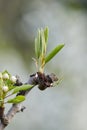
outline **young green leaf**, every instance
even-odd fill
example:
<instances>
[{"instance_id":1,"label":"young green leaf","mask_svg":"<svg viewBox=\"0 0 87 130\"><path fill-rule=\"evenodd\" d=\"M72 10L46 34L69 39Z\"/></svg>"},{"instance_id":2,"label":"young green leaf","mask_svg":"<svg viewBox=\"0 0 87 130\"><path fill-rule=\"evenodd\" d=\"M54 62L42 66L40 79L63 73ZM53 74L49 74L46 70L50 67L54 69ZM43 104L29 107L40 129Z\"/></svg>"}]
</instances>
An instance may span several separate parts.
<instances>
[{"instance_id":1,"label":"young green leaf","mask_svg":"<svg viewBox=\"0 0 87 130\"><path fill-rule=\"evenodd\" d=\"M8 103L12 103L16 104L24 101L25 100L25 96L20 95L18 96L14 97L16 98L10 99L6 102Z\"/></svg>"},{"instance_id":2,"label":"young green leaf","mask_svg":"<svg viewBox=\"0 0 87 130\"><path fill-rule=\"evenodd\" d=\"M48 36L49 30L47 26L44 30L44 34L46 45L48 41Z\"/></svg>"},{"instance_id":3,"label":"young green leaf","mask_svg":"<svg viewBox=\"0 0 87 130\"><path fill-rule=\"evenodd\" d=\"M9 89L8 92L17 87L19 86L10 85L9 87L8 85Z\"/></svg>"},{"instance_id":4,"label":"young green leaf","mask_svg":"<svg viewBox=\"0 0 87 130\"><path fill-rule=\"evenodd\" d=\"M59 45L55 48L46 56L45 60L45 64L51 60L64 46L64 44L61 44Z\"/></svg>"},{"instance_id":5,"label":"young green leaf","mask_svg":"<svg viewBox=\"0 0 87 130\"><path fill-rule=\"evenodd\" d=\"M28 84L26 84L15 88L14 89L12 93L13 94L18 93L20 91L25 90L23 91L31 89L33 86Z\"/></svg>"},{"instance_id":6,"label":"young green leaf","mask_svg":"<svg viewBox=\"0 0 87 130\"><path fill-rule=\"evenodd\" d=\"M13 82L9 79L8 79L4 81L4 84L8 86L10 91L12 89L15 87Z\"/></svg>"},{"instance_id":7,"label":"young green leaf","mask_svg":"<svg viewBox=\"0 0 87 130\"><path fill-rule=\"evenodd\" d=\"M43 28L41 31L41 54L42 56L45 55L46 50L46 46L44 33Z\"/></svg>"}]
</instances>

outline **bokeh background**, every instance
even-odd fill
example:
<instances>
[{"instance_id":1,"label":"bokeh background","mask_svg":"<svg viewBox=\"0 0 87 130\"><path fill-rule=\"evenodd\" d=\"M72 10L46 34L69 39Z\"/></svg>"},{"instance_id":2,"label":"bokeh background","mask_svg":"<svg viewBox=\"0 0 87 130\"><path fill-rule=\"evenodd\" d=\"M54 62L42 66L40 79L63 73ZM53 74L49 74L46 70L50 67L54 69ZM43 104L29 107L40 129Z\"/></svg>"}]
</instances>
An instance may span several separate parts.
<instances>
[{"instance_id":1,"label":"bokeh background","mask_svg":"<svg viewBox=\"0 0 87 130\"><path fill-rule=\"evenodd\" d=\"M48 50L49 51L53 48L60 43L65 43L65 46L59 54L47 65L46 69L46 73L54 72L59 78L63 77L62 81L57 87L45 90L46 91L41 92L37 87L32 90L28 96L26 101L24 103L27 109L22 113L17 114L10 124L5 130L16 130L14 129L21 130L87 130L87 0L0 0L0 72L6 69L13 75L19 75L22 81L25 82L28 80L30 74L36 72L36 69L33 60L32 62L32 57L34 57L34 39L37 33L37 29L43 27L48 26L50 31L49 35L49 39Z\"/></svg>"}]
</instances>

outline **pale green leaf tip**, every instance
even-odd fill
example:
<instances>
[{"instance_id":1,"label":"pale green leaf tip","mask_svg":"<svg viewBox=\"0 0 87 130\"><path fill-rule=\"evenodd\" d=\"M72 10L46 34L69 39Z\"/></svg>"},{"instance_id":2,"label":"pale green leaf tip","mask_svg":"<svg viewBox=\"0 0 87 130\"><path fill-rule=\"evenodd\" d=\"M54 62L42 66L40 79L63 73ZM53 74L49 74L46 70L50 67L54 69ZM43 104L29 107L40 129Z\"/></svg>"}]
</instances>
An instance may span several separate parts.
<instances>
[{"instance_id":1,"label":"pale green leaf tip","mask_svg":"<svg viewBox=\"0 0 87 130\"><path fill-rule=\"evenodd\" d=\"M66 44L62 43L57 46L60 47L60 51L65 45Z\"/></svg>"},{"instance_id":2,"label":"pale green leaf tip","mask_svg":"<svg viewBox=\"0 0 87 130\"><path fill-rule=\"evenodd\" d=\"M64 47L65 45L66 44L63 43L59 44L60 46Z\"/></svg>"}]
</instances>

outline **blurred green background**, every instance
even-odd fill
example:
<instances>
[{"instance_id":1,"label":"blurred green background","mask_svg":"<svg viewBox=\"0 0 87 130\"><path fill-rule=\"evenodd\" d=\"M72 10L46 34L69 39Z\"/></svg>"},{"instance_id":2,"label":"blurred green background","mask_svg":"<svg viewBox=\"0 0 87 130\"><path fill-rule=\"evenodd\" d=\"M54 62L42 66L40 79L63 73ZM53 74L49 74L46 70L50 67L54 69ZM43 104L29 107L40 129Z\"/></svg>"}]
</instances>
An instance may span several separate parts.
<instances>
[{"instance_id":1,"label":"blurred green background","mask_svg":"<svg viewBox=\"0 0 87 130\"><path fill-rule=\"evenodd\" d=\"M28 96L26 101L24 103L27 109L22 113L17 114L10 124L5 130L16 130L14 129L21 130L87 130L87 72L86 74L87 68L87 0L0 0L0 71L7 69L11 74L15 75L19 75L22 81L25 82L28 80L30 74L36 72L35 66L32 57L34 57L34 39L37 33L37 29L43 27L48 26L50 30L49 37L48 51L54 48L59 43L65 43L65 46L59 54L47 65L46 69L46 73L54 72L59 77L63 77L63 80L59 87L48 89L45 91L41 92L38 88L34 88Z\"/></svg>"}]
</instances>

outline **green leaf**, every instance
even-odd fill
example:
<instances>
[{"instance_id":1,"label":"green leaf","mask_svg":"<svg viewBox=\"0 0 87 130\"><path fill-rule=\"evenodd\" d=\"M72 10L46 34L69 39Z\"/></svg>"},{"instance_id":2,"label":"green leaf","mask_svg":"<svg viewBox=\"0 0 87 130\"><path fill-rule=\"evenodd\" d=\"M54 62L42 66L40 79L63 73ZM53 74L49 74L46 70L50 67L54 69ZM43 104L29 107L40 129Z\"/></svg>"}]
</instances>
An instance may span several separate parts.
<instances>
[{"instance_id":1,"label":"green leaf","mask_svg":"<svg viewBox=\"0 0 87 130\"><path fill-rule=\"evenodd\" d=\"M37 58L38 58L39 60L40 56L45 55L46 51L46 49L48 38L48 29L47 26L44 30L42 29L38 30L38 33L36 38L35 39L35 53Z\"/></svg>"},{"instance_id":2,"label":"green leaf","mask_svg":"<svg viewBox=\"0 0 87 130\"><path fill-rule=\"evenodd\" d=\"M10 85L9 88L9 90L7 91L11 91L13 89L17 87L18 86Z\"/></svg>"},{"instance_id":3,"label":"green leaf","mask_svg":"<svg viewBox=\"0 0 87 130\"><path fill-rule=\"evenodd\" d=\"M6 102L8 103L14 103L14 104L22 102L25 100L25 96L20 95L12 99L10 99Z\"/></svg>"},{"instance_id":4,"label":"green leaf","mask_svg":"<svg viewBox=\"0 0 87 130\"><path fill-rule=\"evenodd\" d=\"M46 45L48 41L48 36L49 30L47 26L44 30L44 34Z\"/></svg>"},{"instance_id":5,"label":"green leaf","mask_svg":"<svg viewBox=\"0 0 87 130\"><path fill-rule=\"evenodd\" d=\"M59 45L55 48L46 56L45 60L45 64L51 60L64 46L64 44L61 44Z\"/></svg>"},{"instance_id":6,"label":"green leaf","mask_svg":"<svg viewBox=\"0 0 87 130\"><path fill-rule=\"evenodd\" d=\"M41 31L41 55L43 56L45 54L46 50L46 46L44 33L43 28Z\"/></svg>"},{"instance_id":7,"label":"green leaf","mask_svg":"<svg viewBox=\"0 0 87 130\"><path fill-rule=\"evenodd\" d=\"M14 83L9 79L8 79L4 81L5 85L7 85L9 87L9 91L15 87L14 85L13 87Z\"/></svg>"},{"instance_id":8,"label":"green leaf","mask_svg":"<svg viewBox=\"0 0 87 130\"><path fill-rule=\"evenodd\" d=\"M17 85L16 89L15 87L12 93L13 94L18 93L20 91L24 90L24 91L32 88L34 86L27 84L23 85L18 87Z\"/></svg>"}]
</instances>

